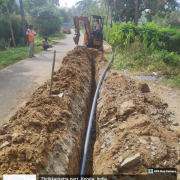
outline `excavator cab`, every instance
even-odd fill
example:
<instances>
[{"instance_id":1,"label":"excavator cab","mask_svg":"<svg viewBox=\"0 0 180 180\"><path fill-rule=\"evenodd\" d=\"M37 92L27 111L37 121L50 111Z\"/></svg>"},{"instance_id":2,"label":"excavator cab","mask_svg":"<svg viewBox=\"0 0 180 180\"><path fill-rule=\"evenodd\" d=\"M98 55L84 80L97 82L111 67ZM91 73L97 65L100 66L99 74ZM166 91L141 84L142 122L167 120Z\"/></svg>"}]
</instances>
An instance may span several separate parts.
<instances>
[{"instance_id":1,"label":"excavator cab","mask_svg":"<svg viewBox=\"0 0 180 180\"><path fill-rule=\"evenodd\" d=\"M84 42L83 46L94 48L96 48L100 50L101 51L103 51L103 31L104 17L95 15L91 15L89 21L88 17L79 17L75 16L73 17L75 26L75 32L76 32L73 38L76 45L77 44L78 44L80 34L79 25L79 21L85 22L84 23L85 31L84 38ZM96 25L97 24L99 25Z\"/></svg>"},{"instance_id":2,"label":"excavator cab","mask_svg":"<svg viewBox=\"0 0 180 180\"><path fill-rule=\"evenodd\" d=\"M92 33L94 40L98 40L99 41L103 40L103 31L104 17L99 16L95 15L91 15L90 18L90 22L92 23L91 25L92 29ZM96 24L98 24L99 22L99 26L96 26ZM96 29L98 28L100 27L100 29Z\"/></svg>"}]
</instances>

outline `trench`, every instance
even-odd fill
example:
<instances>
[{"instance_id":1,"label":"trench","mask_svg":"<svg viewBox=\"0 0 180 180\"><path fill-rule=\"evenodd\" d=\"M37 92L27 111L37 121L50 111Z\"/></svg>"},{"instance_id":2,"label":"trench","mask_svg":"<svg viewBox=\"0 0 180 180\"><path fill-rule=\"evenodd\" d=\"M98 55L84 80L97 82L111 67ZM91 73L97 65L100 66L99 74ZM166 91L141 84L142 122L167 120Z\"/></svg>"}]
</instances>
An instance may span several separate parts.
<instances>
[{"instance_id":1,"label":"trench","mask_svg":"<svg viewBox=\"0 0 180 180\"><path fill-rule=\"evenodd\" d=\"M63 60L62 65L58 71L53 74L52 96L49 96L50 79L46 82L35 91L30 99L25 106L20 108L10 119L8 123L3 124L0 128L0 180L2 180L2 174L33 174L42 175L53 174L70 175L79 174L80 171L87 128L96 86L99 80L99 71L97 71L97 65L95 62L95 58L99 56L104 56L97 50L78 46L72 52L71 50ZM94 115L88 154L85 172L85 174L93 174L93 152L96 139L96 115Z\"/></svg>"},{"instance_id":2,"label":"trench","mask_svg":"<svg viewBox=\"0 0 180 180\"><path fill-rule=\"evenodd\" d=\"M2 179L2 174L64 174L72 175L75 174L79 174L80 170L84 145L85 137L92 101L96 87L95 78L95 69L94 60L96 56L98 56L99 51L93 49L89 50L86 48L80 46L69 52L63 60L62 65L58 71L54 73L52 89L52 95L49 95L50 79L46 82L35 91L25 106L20 108L10 119L8 123L3 124L0 128L0 179ZM92 165L92 153L91 151L90 161Z\"/></svg>"},{"instance_id":3,"label":"trench","mask_svg":"<svg viewBox=\"0 0 180 180\"><path fill-rule=\"evenodd\" d=\"M80 170L82 164L81 163L83 158L83 154L85 141L86 134L88 126L89 118L91 110L92 104L94 97L97 85L98 79L96 72L96 68L95 61L96 56L90 59L91 63L91 75L90 92L87 102L87 109L82 113L86 115L85 122L85 130L82 135L82 143L80 144L81 148L81 151L79 155L79 162L76 174L79 174ZM94 114L94 117L92 127L91 135L89 144L88 149L88 154L87 158L85 171L85 175L89 175L93 174L93 159L94 145L96 141L96 114ZM72 174L71 171L72 167L70 165L68 173L70 175L75 173L73 172ZM74 153L71 158L69 159L73 158L73 156L77 156L78 155Z\"/></svg>"},{"instance_id":4,"label":"trench","mask_svg":"<svg viewBox=\"0 0 180 180\"><path fill-rule=\"evenodd\" d=\"M88 148L88 153L86 165L85 170L85 175L88 175L93 174L93 159L94 145L96 141L96 114L95 112L94 117L92 127L90 140ZM94 98L94 96L96 89L96 82L97 84L96 79L97 81L96 77L96 73L95 69L96 69L95 65L95 61L93 59L92 64L92 81L91 96L91 100L90 107L92 107L92 103ZM86 125L86 130L87 132L88 120L89 122L90 111L89 112ZM83 155L82 156L83 158Z\"/></svg>"}]
</instances>

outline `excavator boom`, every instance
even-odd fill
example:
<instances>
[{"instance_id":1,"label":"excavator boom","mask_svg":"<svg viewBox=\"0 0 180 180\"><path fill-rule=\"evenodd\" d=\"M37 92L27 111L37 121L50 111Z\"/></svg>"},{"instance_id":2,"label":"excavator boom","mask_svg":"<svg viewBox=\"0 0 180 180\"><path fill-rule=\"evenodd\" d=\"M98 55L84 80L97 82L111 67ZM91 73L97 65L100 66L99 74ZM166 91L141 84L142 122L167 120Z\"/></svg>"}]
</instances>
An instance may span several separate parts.
<instances>
[{"instance_id":1,"label":"excavator boom","mask_svg":"<svg viewBox=\"0 0 180 180\"><path fill-rule=\"evenodd\" d=\"M79 38L80 34L79 21L81 21L85 23L89 39L91 39L92 38L90 26L90 22L87 17L81 17L75 16L73 17L74 21L75 29L75 34L73 38L73 39L76 45L77 44L78 46Z\"/></svg>"}]
</instances>

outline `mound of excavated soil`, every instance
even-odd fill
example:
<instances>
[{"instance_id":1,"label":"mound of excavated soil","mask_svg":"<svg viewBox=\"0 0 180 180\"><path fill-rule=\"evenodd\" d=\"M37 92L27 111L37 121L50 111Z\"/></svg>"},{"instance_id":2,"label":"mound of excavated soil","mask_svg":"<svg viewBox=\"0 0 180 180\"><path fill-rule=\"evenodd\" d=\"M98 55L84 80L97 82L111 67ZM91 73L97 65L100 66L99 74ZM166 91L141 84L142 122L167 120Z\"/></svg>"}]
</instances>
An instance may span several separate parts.
<instances>
[{"instance_id":1,"label":"mound of excavated soil","mask_svg":"<svg viewBox=\"0 0 180 180\"><path fill-rule=\"evenodd\" d=\"M87 118L89 117L89 111L91 103L92 64L94 59L99 53L97 50L89 49L78 46L72 52L71 50L63 60L62 67L58 70L53 77L54 81L52 89L52 95L49 95L49 89L50 81L49 81L37 89L23 108L19 109L9 122L0 127L0 174L32 174L41 172L45 174L75 174L79 173L80 161L81 158Z\"/></svg>"},{"instance_id":2,"label":"mound of excavated soil","mask_svg":"<svg viewBox=\"0 0 180 180\"><path fill-rule=\"evenodd\" d=\"M97 106L96 118L97 124L97 131L96 142L94 146L93 165L94 174L118 174L122 173L135 175L140 174L147 174L147 168L166 168L175 167L178 163L178 156L177 152L180 140L180 127L177 122L172 122L170 118L170 113L166 110L167 104L163 102L154 94L150 92L147 85L137 85L135 81L120 74L108 72L101 86Z\"/></svg>"}]
</instances>

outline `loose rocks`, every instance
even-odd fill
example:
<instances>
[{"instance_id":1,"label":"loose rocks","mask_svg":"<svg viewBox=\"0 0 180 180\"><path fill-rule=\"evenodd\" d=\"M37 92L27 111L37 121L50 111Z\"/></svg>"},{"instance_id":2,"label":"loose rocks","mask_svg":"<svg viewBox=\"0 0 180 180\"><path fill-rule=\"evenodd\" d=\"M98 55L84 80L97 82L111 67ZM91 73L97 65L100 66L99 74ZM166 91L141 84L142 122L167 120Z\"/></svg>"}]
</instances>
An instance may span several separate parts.
<instances>
[{"instance_id":1,"label":"loose rocks","mask_svg":"<svg viewBox=\"0 0 180 180\"><path fill-rule=\"evenodd\" d=\"M138 90L139 90L143 93L146 92L150 92L149 86L145 83L138 83L138 88L137 86Z\"/></svg>"},{"instance_id":2,"label":"loose rocks","mask_svg":"<svg viewBox=\"0 0 180 180\"><path fill-rule=\"evenodd\" d=\"M147 85L139 85L138 89L133 80L120 74L108 71L106 75L101 87L99 97L97 102L96 119L98 132L96 133L97 139L94 146L93 165L94 174L100 174L104 173L109 174L113 174L112 169L105 167L102 168L102 164L108 164L109 167L116 163L119 171L128 174L140 174L147 173L147 167L156 168L158 164L158 168L171 167L169 166L175 167L178 162L177 157L177 152L171 148L180 140L180 133L179 126L172 125L170 131L169 124L173 122L167 122L170 117L170 113L166 108L164 104L158 96L151 92L150 93ZM119 159L112 159L117 154L125 159L122 163ZM110 120L115 117L117 121L113 122L114 128L110 127ZM104 144L108 144L101 149L99 148ZM140 161L139 153L141 156L141 164ZM134 165L131 165L131 159ZM164 164L165 161L169 162Z\"/></svg>"},{"instance_id":3,"label":"loose rocks","mask_svg":"<svg viewBox=\"0 0 180 180\"><path fill-rule=\"evenodd\" d=\"M123 166L121 167L128 168L135 165L140 162L140 153L138 153L132 157L125 159L123 163L120 165Z\"/></svg>"}]
</instances>

